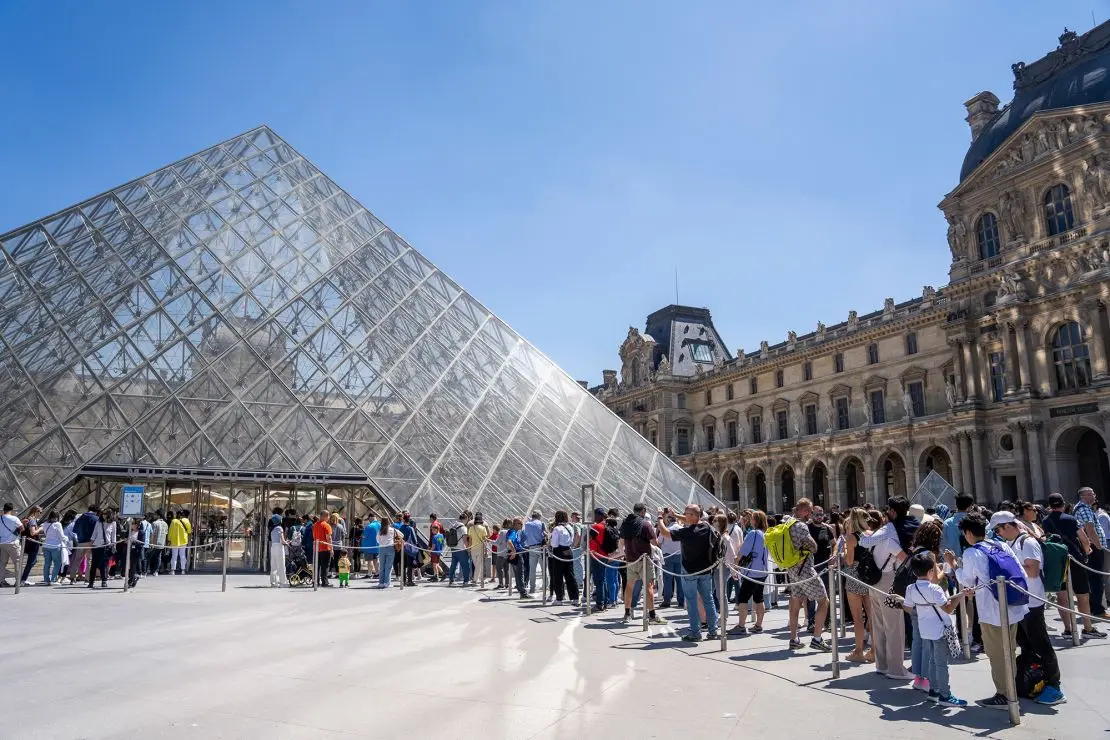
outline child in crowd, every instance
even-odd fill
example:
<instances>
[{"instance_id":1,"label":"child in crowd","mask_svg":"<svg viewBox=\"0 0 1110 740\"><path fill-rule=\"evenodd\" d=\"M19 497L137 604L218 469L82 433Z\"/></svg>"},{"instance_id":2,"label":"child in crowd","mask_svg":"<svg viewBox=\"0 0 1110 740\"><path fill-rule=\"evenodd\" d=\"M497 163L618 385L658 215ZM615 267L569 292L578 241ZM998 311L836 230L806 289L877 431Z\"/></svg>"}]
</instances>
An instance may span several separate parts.
<instances>
[{"instance_id":1,"label":"child in crowd","mask_svg":"<svg viewBox=\"0 0 1110 740\"><path fill-rule=\"evenodd\" d=\"M347 552L343 551L338 560L337 565L339 585L340 588L349 587L349 581L351 566L351 562Z\"/></svg>"},{"instance_id":2,"label":"child in crowd","mask_svg":"<svg viewBox=\"0 0 1110 740\"><path fill-rule=\"evenodd\" d=\"M432 552L430 555L430 559L433 572L431 578L432 581L438 581L444 577L443 567L441 563L443 553L446 547L446 539L441 526L431 538Z\"/></svg>"},{"instance_id":3,"label":"child in crowd","mask_svg":"<svg viewBox=\"0 0 1110 740\"><path fill-rule=\"evenodd\" d=\"M961 708L967 706L967 702L954 696L950 690L948 665L949 651L945 633L946 628L954 628L951 613L959 603L970 591L966 590L949 598L945 592L937 583L941 573L933 553L925 550L912 556L910 566L918 580L907 588L904 604L906 611L916 613L923 646L921 671L928 684L928 699L943 706Z\"/></svg>"}]
</instances>

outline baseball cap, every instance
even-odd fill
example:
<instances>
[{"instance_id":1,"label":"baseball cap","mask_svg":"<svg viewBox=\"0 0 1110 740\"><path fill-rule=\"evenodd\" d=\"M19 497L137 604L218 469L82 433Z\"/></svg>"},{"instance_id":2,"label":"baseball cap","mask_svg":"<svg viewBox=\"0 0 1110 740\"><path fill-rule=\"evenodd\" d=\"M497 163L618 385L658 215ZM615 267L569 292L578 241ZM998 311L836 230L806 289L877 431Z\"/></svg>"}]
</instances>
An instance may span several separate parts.
<instances>
[{"instance_id":1,"label":"baseball cap","mask_svg":"<svg viewBox=\"0 0 1110 740\"><path fill-rule=\"evenodd\" d=\"M594 509L594 513L595 517L597 516L606 517L606 510L600 507Z\"/></svg>"},{"instance_id":2,"label":"baseball cap","mask_svg":"<svg viewBox=\"0 0 1110 740\"><path fill-rule=\"evenodd\" d=\"M1015 522L1016 519L1014 513L1007 511L1000 511L993 514L990 519L988 526L988 530L993 530L1002 525Z\"/></svg>"}]
</instances>

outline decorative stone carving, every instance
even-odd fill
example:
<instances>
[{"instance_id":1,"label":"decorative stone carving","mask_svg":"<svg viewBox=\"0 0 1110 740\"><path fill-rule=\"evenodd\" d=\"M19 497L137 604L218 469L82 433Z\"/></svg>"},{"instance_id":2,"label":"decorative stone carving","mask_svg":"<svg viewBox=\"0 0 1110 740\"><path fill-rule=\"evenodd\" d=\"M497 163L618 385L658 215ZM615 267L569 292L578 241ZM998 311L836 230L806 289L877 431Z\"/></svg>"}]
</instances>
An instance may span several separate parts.
<instances>
[{"instance_id":1,"label":"decorative stone carving","mask_svg":"<svg viewBox=\"0 0 1110 740\"><path fill-rule=\"evenodd\" d=\"M760 344L760 355L761 359L766 359L769 354L769 344L767 340L762 340Z\"/></svg>"},{"instance_id":2,"label":"decorative stone carving","mask_svg":"<svg viewBox=\"0 0 1110 740\"><path fill-rule=\"evenodd\" d=\"M865 399L861 398L862 412L865 426L871 426L873 422L872 417L872 410L870 404Z\"/></svg>"},{"instance_id":3,"label":"decorative stone carving","mask_svg":"<svg viewBox=\"0 0 1110 740\"><path fill-rule=\"evenodd\" d=\"M824 416L826 424L826 433L831 433L834 428L834 415L832 403L828 403L824 408Z\"/></svg>"},{"instance_id":4,"label":"decorative stone carving","mask_svg":"<svg viewBox=\"0 0 1110 740\"><path fill-rule=\"evenodd\" d=\"M797 340L797 335L795 331L789 330L787 336L787 343L790 345L794 345Z\"/></svg>"},{"instance_id":5,"label":"decorative stone carving","mask_svg":"<svg viewBox=\"0 0 1110 740\"><path fill-rule=\"evenodd\" d=\"M1000 211L1003 219L1003 223L1012 242L1019 241L1024 238L1024 226L1026 218L1026 208L1020 191L1009 191L1003 194L1000 204Z\"/></svg>"},{"instance_id":6,"label":"decorative stone carving","mask_svg":"<svg viewBox=\"0 0 1110 740\"><path fill-rule=\"evenodd\" d=\"M826 325L822 322L818 320L816 328L816 337L818 341L823 341L825 337L826 329Z\"/></svg>"},{"instance_id":7,"label":"decorative stone carving","mask_svg":"<svg viewBox=\"0 0 1110 740\"><path fill-rule=\"evenodd\" d=\"M1008 269L1003 269L999 278L999 286L997 293L999 299L1006 298L1016 299L1024 296L1021 279L1016 271Z\"/></svg>"},{"instance_id":8,"label":"decorative stone carving","mask_svg":"<svg viewBox=\"0 0 1110 740\"><path fill-rule=\"evenodd\" d=\"M904 382L901 384L902 392L901 396L902 406L906 416L904 417L907 421L913 419L913 408L912 399L908 390L907 386Z\"/></svg>"},{"instance_id":9,"label":"decorative stone carving","mask_svg":"<svg viewBox=\"0 0 1110 740\"><path fill-rule=\"evenodd\" d=\"M745 364L746 358L746 354L743 348L737 350L736 356L737 364L741 366Z\"/></svg>"},{"instance_id":10,"label":"decorative stone carving","mask_svg":"<svg viewBox=\"0 0 1110 740\"><path fill-rule=\"evenodd\" d=\"M883 317L885 319L893 318L895 307L895 302L892 297L884 298Z\"/></svg>"},{"instance_id":11,"label":"decorative stone carving","mask_svg":"<svg viewBox=\"0 0 1110 740\"><path fill-rule=\"evenodd\" d=\"M658 369L657 371L658 375L671 375L671 366L668 358L665 353L661 358Z\"/></svg>"},{"instance_id":12,"label":"decorative stone carving","mask_svg":"<svg viewBox=\"0 0 1110 740\"><path fill-rule=\"evenodd\" d=\"M947 214L946 217L949 225L947 236L952 256L953 261L959 261L965 259L967 254L966 250L965 239L967 232L966 227L961 219L954 214Z\"/></svg>"},{"instance_id":13,"label":"decorative stone carving","mask_svg":"<svg viewBox=\"0 0 1110 740\"><path fill-rule=\"evenodd\" d=\"M945 397L949 409L953 409L955 407L957 400L956 391L955 387L947 377L945 380Z\"/></svg>"},{"instance_id":14,"label":"decorative stone carving","mask_svg":"<svg viewBox=\"0 0 1110 740\"><path fill-rule=\"evenodd\" d=\"M791 413L791 426L793 430L795 438L801 437L801 430L799 417L798 413L795 411Z\"/></svg>"},{"instance_id":15,"label":"decorative stone carving","mask_svg":"<svg viewBox=\"0 0 1110 740\"><path fill-rule=\"evenodd\" d=\"M847 324L849 331L855 330L858 326L858 315L856 310L850 310L849 312Z\"/></svg>"},{"instance_id":16,"label":"decorative stone carving","mask_svg":"<svg viewBox=\"0 0 1110 740\"><path fill-rule=\"evenodd\" d=\"M649 335L643 335L634 327L630 326L626 338L619 348L619 355L622 361L621 378L621 386L629 388L633 388L645 385L651 381L655 340Z\"/></svg>"},{"instance_id":17,"label":"decorative stone carving","mask_svg":"<svg viewBox=\"0 0 1110 740\"><path fill-rule=\"evenodd\" d=\"M737 447L743 447L746 443L746 430L745 425L738 422L737 425Z\"/></svg>"},{"instance_id":18,"label":"decorative stone carving","mask_svg":"<svg viewBox=\"0 0 1110 740\"><path fill-rule=\"evenodd\" d=\"M673 430L672 433L670 447L670 457L677 457L677 430Z\"/></svg>"},{"instance_id":19,"label":"decorative stone carving","mask_svg":"<svg viewBox=\"0 0 1110 740\"><path fill-rule=\"evenodd\" d=\"M935 300L937 291L934 287L929 285L924 285L922 293L922 298L924 302L931 302Z\"/></svg>"}]
</instances>

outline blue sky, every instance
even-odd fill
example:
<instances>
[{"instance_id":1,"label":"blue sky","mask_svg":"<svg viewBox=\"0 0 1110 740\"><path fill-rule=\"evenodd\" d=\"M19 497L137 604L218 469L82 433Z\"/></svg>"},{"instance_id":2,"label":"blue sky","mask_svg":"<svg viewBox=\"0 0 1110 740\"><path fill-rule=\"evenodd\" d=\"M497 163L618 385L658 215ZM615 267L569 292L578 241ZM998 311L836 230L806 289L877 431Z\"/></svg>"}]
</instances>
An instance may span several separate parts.
<instances>
[{"instance_id":1,"label":"blue sky","mask_svg":"<svg viewBox=\"0 0 1110 740\"><path fill-rule=\"evenodd\" d=\"M642 329L647 313L674 301L674 269L678 264L680 302L709 307L730 351L769 341L880 308L886 296L902 301L945 282L949 257L938 201L954 186L970 138L962 102L984 88L1009 101L1014 60L1032 61L1053 48L1064 25L1081 32L1110 17L1107 2L792 2L769 4L704 1L329 3L258 1L99 3L24 2L0 3L5 108L0 124L0 233L52 212L259 124L267 123L455 279L577 378L598 382L603 367L620 367L615 351L630 324Z\"/></svg>"}]
</instances>

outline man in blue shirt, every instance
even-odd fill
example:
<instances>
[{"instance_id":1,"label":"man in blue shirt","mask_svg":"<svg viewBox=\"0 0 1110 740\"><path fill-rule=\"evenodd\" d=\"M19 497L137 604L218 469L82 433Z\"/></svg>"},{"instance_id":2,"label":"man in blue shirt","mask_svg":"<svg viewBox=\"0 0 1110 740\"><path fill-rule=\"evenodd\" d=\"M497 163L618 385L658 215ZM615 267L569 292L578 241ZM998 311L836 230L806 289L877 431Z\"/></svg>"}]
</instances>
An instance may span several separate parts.
<instances>
[{"instance_id":1,"label":"man in blue shirt","mask_svg":"<svg viewBox=\"0 0 1110 740\"><path fill-rule=\"evenodd\" d=\"M542 558L542 548L546 542L546 524L543 520L541 511L537 510L532 512L530 520L524 524L520 543L525 551L523 555L523 567L528 583L528 593L534 596L536 581L536 571Z\"/></svg>"},{"instance_id":2,"label":"man in blue shirt","mask_svg":"<svg viewBox=\"0 0 1110 740\"><path fill-rule=\"evenodd\" d=\"M1105 617L1104 591L1103 576L1098 571L1105 571L1104 553L1107 543L1107 538L1094 512L1094 506L1096 499L1095 493L1091 487L1083 487L1078 490L1078 500L1072 513L1080 527L1082 527L1092 548L1087 561L1088 570L1087 575L1090 588L1090 614L1095 617Z\"/></svg>"},{"instance_id":3,"label":"man in blue shirt","mask_svg":"<svg viewBox=\"0 0 1110 740\"><path fill-rule=\"evenodd\" d=\"M525 589L523 570L525 553L522 552L523 548L522 544L521 531L524 525L521 517L516 517L512 522L506 537L509 562L514 574L516 586L520 599L526 600L532 598Z\"/></svg>"},{"instance_id":4,"label":"man in blue shirt","mask_svg":"<svg viewBox=\"0 0 1110 740\"><path fill-rule=\"evenodd\" d=\"M379 574L379 548L377 542L381 527L381 523L375 512L371 511L368 515L368 523L364 526L361 544L367 563L367 578L377 578Z\"/></svg>"},{"instance_id":5,"label":"man in blue shirt","mask_svg":"<svg viewBox=\"0 0 1110 740\"><path fill-rule=\"evenodd\" d=\"M958 523L963 519L974 504L974 498L966 493L958 493L956 497L957 512L945 520L943 528L944 545L943 549L947 549L958 555L963 551L960 540L961 536Z\"/></svg>"}]
</instances>

